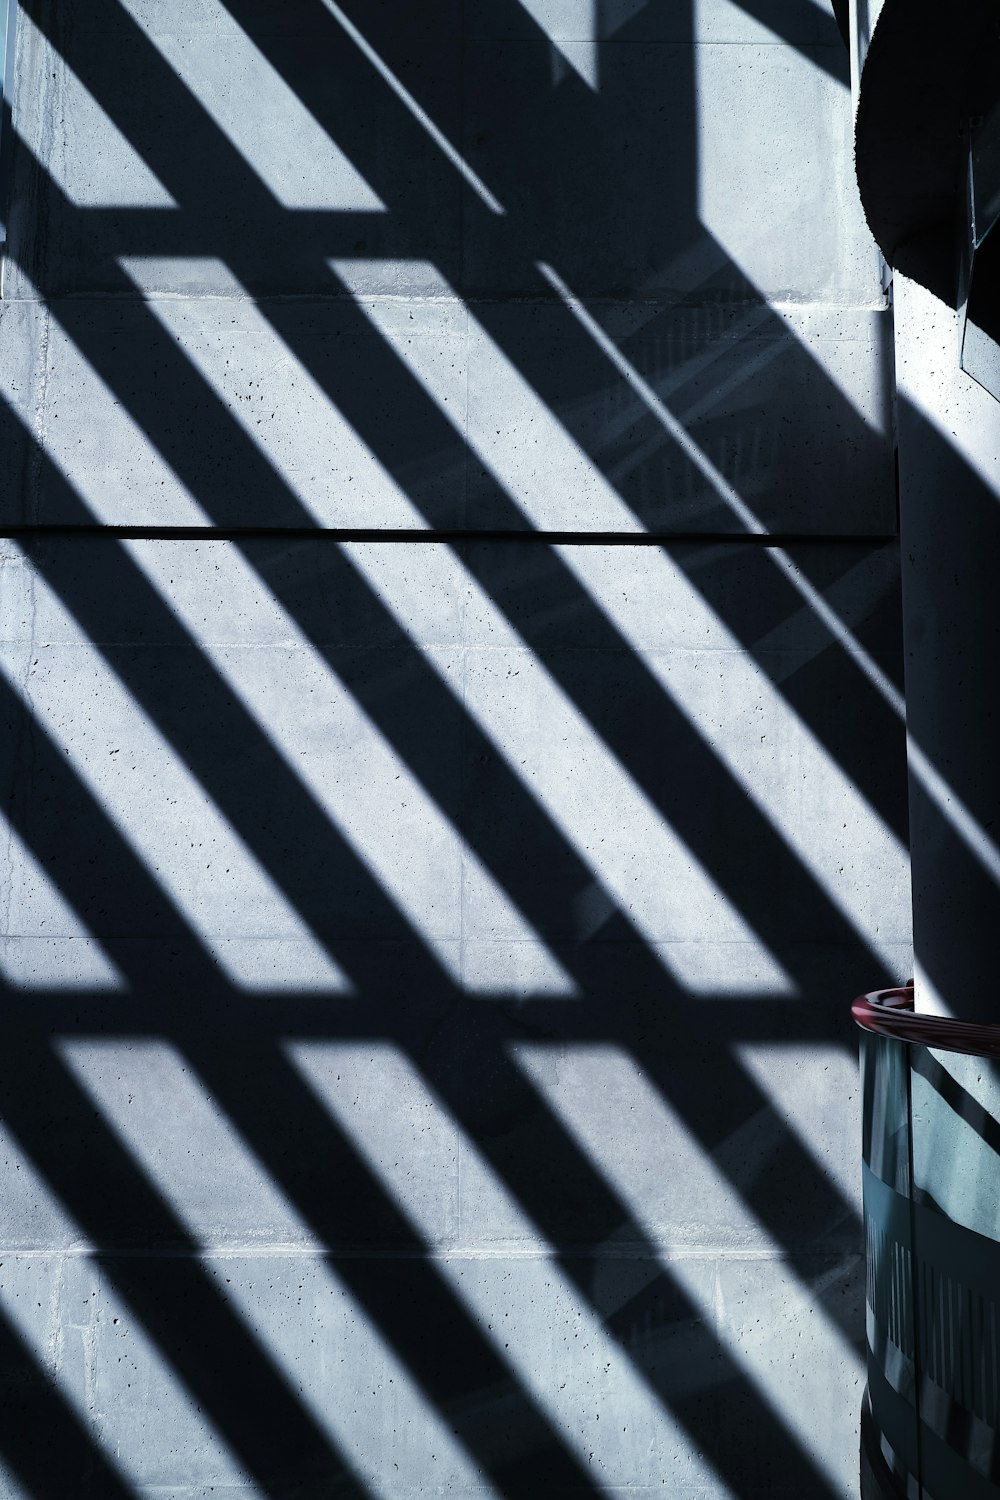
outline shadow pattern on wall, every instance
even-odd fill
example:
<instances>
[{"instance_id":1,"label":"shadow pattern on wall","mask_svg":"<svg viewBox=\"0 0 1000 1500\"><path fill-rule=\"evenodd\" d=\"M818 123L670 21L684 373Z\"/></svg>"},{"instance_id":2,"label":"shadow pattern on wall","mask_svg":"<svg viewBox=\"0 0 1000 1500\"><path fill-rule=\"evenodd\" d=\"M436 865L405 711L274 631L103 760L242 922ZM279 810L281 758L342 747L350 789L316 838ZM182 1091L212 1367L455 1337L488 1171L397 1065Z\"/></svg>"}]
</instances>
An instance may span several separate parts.
<instances>
[{"instance_id":1,"label":"shadow pattern on wall","mask_svg":"<svg viewBox=\"0 0 1000 1500\"><path fill-rule=\"evenodd\" d=\"M9 818L23 882L37 869L119 978L116 984L10 979L3 1008L0 1095L10 1157L47 1198L69 1251L50 1305L65 1316L57 1350L38 1334L30 1268L1 1301L4 1384L0 1455L28 1495L132 1496L157 1482L113 1440L118 1321L144 1349L147 1420L171 1383L215 1433L231 1467L188 1453L165 1483L196 1492L208 1471L272 1497L398 1494L371 1452L447 1449L451 1491L511 1496L602 1493L623 1472L740 1496L839 1494L788 1372L773 1377L774 1346L712 1319L720 1300L757 1297L765 1320L815 1307L836 1349L861 1343L859 1223L853 1206L747 1058L758 1043L851 1050L842 1001L906 960L836 877L843 846L800 828L742 743L757 720L801 735L780 748L823 770L875 849L895 858L906 835L893 543L854 535L780 542L797 494L839 453L879 456L881 441L697 220L694 82L642 95L632 65L689 42L690 17L648 47L644 9L624 7L631 69L552 84L562 50L516 5L485 6L471 42L447 7L296 5L294 26L254 0L228 0L226 11L389 210L285 208L134 17L111 0L80 9L37 1L27 13L176 206L80 206L23 137L16 140L6 341L45 308L45 426L30 423L12 377L3 410L11 634L2 669ZM248 301L232 310L309 375L413 512L318 514L258 419L239 409L168 325L179 292L226 293L234 282ZM539 464L577 454L587 510L544 511L532 465L504 467L526 434L455 425L395 316L425 299L476 324L499 386L548 419ZM57 394L61 359L92 372L202 515L102 508L101 493L128 493L140 468L73 470ZM715 622L714 648L757 684L744 716L718 723L711 692L664 679L655 620L668 608ZM682 924L661 939L635 872L649 873L648 830L747 967L738 982L698 973ZM286 913L281 936L329 979L271 986L200 919L222 888ZM458 932L436 924L429 880L457 848L470 913L478 901L507 923ZM775 451L758 403L780 364L782 390L823 392L822 412ZM629 336L601 327L601 297L623 304L648 294L641 349L656 348L655 318L674 371L627 369ZM279 1228L344 1315L352 1371L304 1345L323 1328ZM459 1164L466 1208L511 1258L471 1254L427 1186ZM358 1326L397 1370L400 1407L366 1403ZM731 1232L736 1281L703 1286L682 1251ZM537 696L451 670L475 628L500 677L535 673ZM656 1126L655 1191L631 1172L626 1113ZM310 681L329 695L327 753L295 728ZM111 1353L97 1393L68 1377L95 1338ZM426 644L420 584L463 619ZM358 735L376 793L336 782L358 759L337 733ZM244 670L248 641L274 647L262 699ZM373 261L399 266L398 303L363 284ZM625 1461L633 1439L599 1431L622 1410L651 1452ZM836 73L821 15L802 46ZM150 855L176 788L178 842ZM613 1093L587 1138L588 1079ZM759 1285L736 1252L773 1247ZM231 849L253 873L242 888L217 866ZM644 614L618 602L635 577L651 591ZM415 827L443 849L439 866L419 864ZM174 265L150 291L136 266L148 257ZM605 853L592 800L603 787L611 808ZM773 546L758 545L732 496L762 520ZM350 822L385 793L384 826ZM568 1093L552 1059L584 1059ZM190 1102L191 1116L166 1120L155 1099ZM716 340L735 305L746 332ZM408 1441L379 1422L424 1422ZM542 742L558 723L579 749ZM699 273L679 287L686 252Z\"/></svg>"}]
</instances>

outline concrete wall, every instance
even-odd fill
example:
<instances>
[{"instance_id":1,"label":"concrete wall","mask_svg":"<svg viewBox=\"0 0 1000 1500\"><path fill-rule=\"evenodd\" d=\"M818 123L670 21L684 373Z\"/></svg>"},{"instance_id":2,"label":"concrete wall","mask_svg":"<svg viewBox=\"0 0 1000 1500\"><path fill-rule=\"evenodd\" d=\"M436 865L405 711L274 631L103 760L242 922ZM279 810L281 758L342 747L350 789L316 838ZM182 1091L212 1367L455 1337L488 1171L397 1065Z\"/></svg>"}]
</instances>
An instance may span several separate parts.
<instances>
[{"instance_id":1,"label":"concrete wall","mask_svg":"<svg viewBox=\"0 0 1000 1500\"><path fill-rule=\"evenodd\" d=\"M833 21L817 6L491 0L478 5L35 0L18 18L11 236L0 319L4 847L0 1085L0 1494L19 1497L432 1495L851 1496L862 1385L857 1091L849 999L911 972L889 317L851 182L848 64Z\"/></svg>"}]
</instances>

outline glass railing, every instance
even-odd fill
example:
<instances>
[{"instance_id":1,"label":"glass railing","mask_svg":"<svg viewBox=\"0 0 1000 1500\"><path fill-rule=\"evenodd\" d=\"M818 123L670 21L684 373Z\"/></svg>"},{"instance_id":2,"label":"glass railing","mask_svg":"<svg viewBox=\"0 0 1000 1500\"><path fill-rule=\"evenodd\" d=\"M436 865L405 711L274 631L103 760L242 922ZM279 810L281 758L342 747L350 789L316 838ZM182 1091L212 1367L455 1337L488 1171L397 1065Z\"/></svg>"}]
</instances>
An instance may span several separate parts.
<instances>
[{"instance_id":1,"label":"glass railing","mask_svg":"<svg viewBox=\"0 0 1000 1500\"><path fill-rule=\"evenodd\" d=\"M997 1500L1000 1495L1000 1028L913 1014L913 990L899 988L863 997L853 1008L862 1036L864 1219L867 1273L866 1319L868 1381L862 1416L861 1500Z\"/></svg>"},{"instance_id":2,"label":"glass railing","mask_svg":"<svg viewBox=\"0 0 1000 1500\"><path fill-rule=\"evenodd\" d=\"M1000 106L971 129L966 164L965 208L960 257L959 305L962 368L995 397L1000 400L1000 232L995 228L1000 219Z\"/></svg>"}]
</instances>

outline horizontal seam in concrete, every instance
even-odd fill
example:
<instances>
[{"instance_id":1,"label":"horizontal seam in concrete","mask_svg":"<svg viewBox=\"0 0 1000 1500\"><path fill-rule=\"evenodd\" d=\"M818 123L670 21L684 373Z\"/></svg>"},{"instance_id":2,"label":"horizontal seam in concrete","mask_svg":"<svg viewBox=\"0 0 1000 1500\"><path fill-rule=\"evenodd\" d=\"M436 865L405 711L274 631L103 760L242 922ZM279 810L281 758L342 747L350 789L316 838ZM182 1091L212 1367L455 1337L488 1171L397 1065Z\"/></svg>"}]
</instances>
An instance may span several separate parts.
<instances>
[{"instance_id":1,"label":"horizontal seam in concrete","mask_svg":"<svg viewBox=\"0 0 1000 1500\"><path fill-rule=\"evenodd\" d=\"M56 306L63 303L110 302L143 304L161 302L243 304L264 305L293 302L342 304L352 306L376 303L467 308L482 306L518 306L556 307L554 301L534 293L515 292L491 296L475 291L446 296L418 291L396 293L381 291L342 292L319 288L298 292L213 292L192 290L88 289L59 291L28 296L0 295L0 306ZM765 305L756 297L727 296L724 302L714 299L699 301L677 296L631 297L624 293L581 294L579 301L586 307L621 309L653 308L659 312L684 314L745 309L760 311L868 312L882 314L893 310L887 298L825 301L807 297L771 297ZM218 255L208 251L163 259L218 260ZM365 255L353 256L337 252L337 260L388 260L392 257ZM731 336L720 328L719 340L744 341L746 334ZM409 263L424 264L418 256ZM667 333L666 339L683 337ZM763 327L758 336L767 335Z\"/></svg>"},{"instance_id":2,"label":"horizontal seam in concrete","mask_svg":"<svg viewBox=\"0 0 1000 1500\"><path fill-rule=\"evenodd\" d=\"M898 532L855 533L672 531L548 531L531 529L419 528L376 528L301 526L153 526L101 524L17 523L0 525L0 539L65 538L103 536L112 539L158 540L237 540L280 537L333 542L405 542L409 543L510 542L556 545L646 546L682 543L754 545L767 548L820 544L881 546L898 542Z\"/></svg>"},{"instance_id":3,"label":"horizontal seam in concrete","mask_svg":"<svg viewBox=\"0 0 1000 1500\"><path fill-rule=\"evenodd\" d=\"M742 1246L703 1246L647 1245L588 1248L549 1242L527 1246L446 1246L424 1250L389 1247L346 1246L341 1248L304 1240L299 1243L283 1242L271 1245L204 1244L196 1248L165 1246L161 1248L94 1245L0 1247L0 1267L6 1258L30 1257L34 1259L83 1258L212 1260L234 1258L282 1258L305 1257L330 1260L379 1260L436 1262L458 1260L550 1260L554 1258L591 1261L651 1261L659 1263L698 1259L739 1260L785 1263L789 1257L781 1250L749 1244ZM862 1247L832 1245L805 1251L805 1256L818 1262L838 1264L863 1258Z\"/></svg>"}]
</instances>

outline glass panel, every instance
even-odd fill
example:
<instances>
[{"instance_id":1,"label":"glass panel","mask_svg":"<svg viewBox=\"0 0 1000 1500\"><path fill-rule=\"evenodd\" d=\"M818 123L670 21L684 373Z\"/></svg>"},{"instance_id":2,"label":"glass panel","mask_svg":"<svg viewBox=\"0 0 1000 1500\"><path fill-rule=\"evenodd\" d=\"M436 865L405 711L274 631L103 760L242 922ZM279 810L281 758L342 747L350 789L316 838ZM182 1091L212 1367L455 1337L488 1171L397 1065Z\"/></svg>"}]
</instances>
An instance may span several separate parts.
<instances>
[{"instance_id":1,"label":"glass panel","mask_svg":"<svg viewBox=\"0 0 1000 1500\"><path fill-rule=\"evenodd\" d=\"M974 133L970 144L967 168L965 222L961 245L959 300L961 339L961 368L1000 400L1000 233L991 233L1000 218L1000 110L998 106Z\"/></svg>"},{"instance_id":2,"label":"glass panel","mask_svg":"<svg viewBox=\"0 0 1000 1500\"><path fill-rule=\"evenodd\" d=\"M971 1500L977 1496L998 1496L993 1456L1000 1430L1000 1243L1000 1071L986 1059L913 1047L911 1051L911 1106L915 1296L919 1390L921 1470L926 1490L938 1500Z\"/></svg>"},{"instance_id":3,"label":"glass panel","mask_svg":"<svg viewBox=\"0 0 1000 1500\"><path fill-rule=\"evenodd\" d=\"M861 1047L863 1097L864 1215L866 1262L866 1319L868 1390L871 1414L870 1469L887 1469L903 1492L916 1498L919 1467L917 1408L917 1338L913 1299L912 1222L910 1196L909 1081L906 1043L864 1032Z\"/></svg>"}]
</instances>

